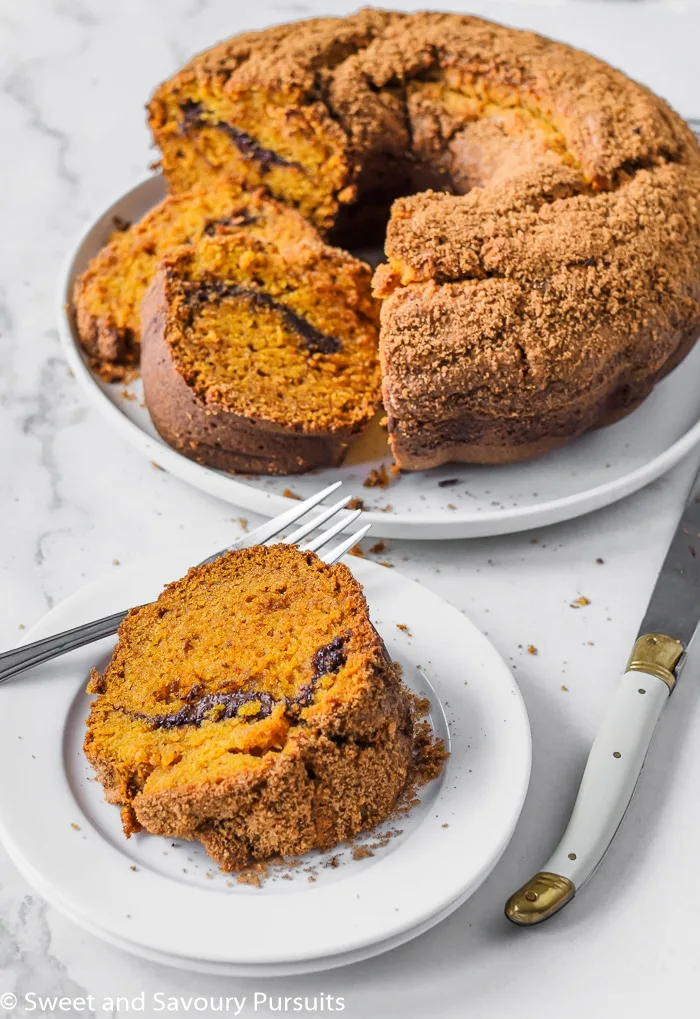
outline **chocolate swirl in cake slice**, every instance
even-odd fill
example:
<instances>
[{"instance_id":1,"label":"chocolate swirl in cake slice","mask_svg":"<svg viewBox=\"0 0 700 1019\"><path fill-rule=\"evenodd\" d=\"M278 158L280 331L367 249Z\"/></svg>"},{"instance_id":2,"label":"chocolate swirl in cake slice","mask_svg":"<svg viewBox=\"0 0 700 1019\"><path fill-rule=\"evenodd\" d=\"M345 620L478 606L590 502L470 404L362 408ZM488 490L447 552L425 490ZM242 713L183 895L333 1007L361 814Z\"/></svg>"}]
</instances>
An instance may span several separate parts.
<instances>
[{"instance_id":1,"label":"chocolate swirl in cake slice","mask_svg":"<svg viewBox=\"0 0 700 1019\"><path fill-rule=\"evenodd\" d=\"M203 103L187 100L181 104L183 131L187 132L197 128L210 128L224 132L231 140L241 153L255 161L260 167L263 173L267 172L273 166L294 167L303 171L303 167L299 163L285 159L278 153L261 145L253 136L232 124L220 121L208 115Z\"/></svg>"},{"instance_id":2,"label":"chocolate swirl in cake slice","mask_svg":"<svg viewBox=\"0 0 700 1019\"><path fill-rule=\"evenodd\" d=\"M342 343L337 337L328 335L315 327L303 316L296 312L282 301L274 299L270 294L259 288L230 282L216 277L206 277L186 287L187 299L191 304L203 304L210 301L219 301L229 299L245 299L255 305L275 311L282 317L289 328L299 335L307 349L313 353L333 354L339 351Z\"/></svg>"},{"instance_id":3,"label":"chocolate swirl in cake slice","mask_svg":"<svg viewBox=\"0 0 700 1019\"><path fill-rule=\"evenodd\" d=\"M198 683L183 697L185 703L175 712L153 715L137 712L129 712L132 718L147 722L155 728L174 728L190 725L198 726L207 721L217 722L239 717L241 708L252 706L253 711L246 711L245 718L248 723L269 717L276 705L283 704L286 711L296 714L301 707L307 707L311 704L318 680L323 676L339 672L346 662L345 645L351 636L349 631L342 636L337 636L314 652L311 660L313 674L310 680L302 684L294 694L275 698L270 693L255 688L221 692L205 692L205 685Z\"/></svg>"}]
</instances>

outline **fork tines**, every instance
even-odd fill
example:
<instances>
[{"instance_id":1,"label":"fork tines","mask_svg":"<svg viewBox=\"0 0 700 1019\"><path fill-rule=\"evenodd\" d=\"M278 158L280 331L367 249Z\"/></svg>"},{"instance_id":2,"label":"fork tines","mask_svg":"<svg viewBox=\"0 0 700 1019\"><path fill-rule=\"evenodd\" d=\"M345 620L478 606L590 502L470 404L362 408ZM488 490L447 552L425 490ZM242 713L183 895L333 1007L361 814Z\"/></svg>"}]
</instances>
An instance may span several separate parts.
<instances>
[{"instance_id":1,"label":"fork tines","mask_svg":"<svg viewBox=\"0 0 700 1019\"><path fill-rule=\"evenodd\" d=\"M288 544L296 544L306 550L317 552L342 531L360 517L362 510L342 513L351 499L349 495L330 506L324 508L281 540ZM342 481L337 481L314 495L297 503L274 518L262 524L232 545L230 549L239 549L266 543L279 536L340 487ZM334 563L351 549L368 531L371 525L366 524L321 557L328 563ZM316 537L305 543L304 539L339 514L343 514ZM219 552L204 562L212 561L224 553Z\"/></svg>"}]
</instances>

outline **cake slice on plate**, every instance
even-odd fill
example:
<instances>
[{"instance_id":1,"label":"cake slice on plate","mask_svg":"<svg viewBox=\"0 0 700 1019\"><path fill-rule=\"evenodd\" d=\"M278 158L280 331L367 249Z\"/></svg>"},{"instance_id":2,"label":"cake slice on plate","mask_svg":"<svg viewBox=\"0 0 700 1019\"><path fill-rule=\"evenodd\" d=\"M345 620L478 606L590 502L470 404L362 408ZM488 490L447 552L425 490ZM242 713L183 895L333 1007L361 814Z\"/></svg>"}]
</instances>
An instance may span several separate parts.
<instances>
[{"instance_id":1,"label":"cake slice on plate","mask_svg":"<svg viewBox=\"0 0 700 1019\"><path fill-rule=\"evenodd\" d=\"M158 835L200 840L223 870L239 869L252 860L328 848L388 818L407 783L413 761L413 730L407 694L381 640L370 621L363 592L345 565L326 566L315 554L280 545L233 552L169 585L156 602L132 611L123 622L114 654L103 675L93 672L88 691L95 693L84 747L110 802L121 806L126 835L144 829Z\"/></svg>"},{"instance_id":2,"label":"cake slice on plate","mask_svg":"<svg viewBox=\"0 0 700 1019\"><path fill-rule=\"evenodd\" d=\"M218 237L202 237L197 246L182 247L165 258L144 299L142 318L143 345L141 365L147 407L158 432L174 449L200 462L228 470L286 475L340 462L350 440L364 429L381 403L377 352L378 306L370 294L371 269L342 250L320 243L284 247L241 230Z\"/></svg>"}]
</instances>

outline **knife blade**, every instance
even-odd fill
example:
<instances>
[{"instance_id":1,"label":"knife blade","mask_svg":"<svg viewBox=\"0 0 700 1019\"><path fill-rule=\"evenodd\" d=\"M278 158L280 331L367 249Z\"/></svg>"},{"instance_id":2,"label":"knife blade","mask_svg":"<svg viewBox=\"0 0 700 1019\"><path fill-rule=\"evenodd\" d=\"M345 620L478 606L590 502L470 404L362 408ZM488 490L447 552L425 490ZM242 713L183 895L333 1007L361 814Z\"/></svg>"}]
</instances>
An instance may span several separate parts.
<instances>
[{"instance_id":1,"label":"knife blade","mask_svg":"<svg viewBox=\"0 0 700 1019\"><path fill-rule=\"evenodd\" d=\"M675 531L660 571L639 630L639 636L650 633L662 633L674 637L682 643L686 652L690 645L700 618L700 471L693 482L679 523Z\"/></svg>"}]
</instances>

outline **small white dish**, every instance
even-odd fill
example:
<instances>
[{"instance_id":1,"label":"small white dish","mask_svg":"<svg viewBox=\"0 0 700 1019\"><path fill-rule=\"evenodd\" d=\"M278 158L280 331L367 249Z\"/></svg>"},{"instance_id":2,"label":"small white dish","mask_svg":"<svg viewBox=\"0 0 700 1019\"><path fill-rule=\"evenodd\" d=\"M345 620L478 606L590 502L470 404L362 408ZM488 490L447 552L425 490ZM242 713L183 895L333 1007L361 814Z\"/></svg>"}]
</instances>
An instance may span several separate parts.
<instances>
[{"instance_id":1,"label":"small white dish","mask_svg":"<svg viewBox=\"0 0 700 1019\"><path fill-rule=\"evenodd\" d=\"M276 975L327 968L382 952L426 930L464 902L490 873L509 841L523 804L529 778L531 747L527 714L511 672L488 640L454 607L394 570L351 557L349 564L365 588L373 617L392 654L402 665L408 686L430 699L432 727L450 743L451 755L441 778L424 788L420 804L408 816L382 826L380 831L401 830L379 848L376 833L365 838L375 855L355 860L349 847L340 847L340 867L329 865L330 854L309 854L288 879L275 872L260 889L240 884L218 871L199 845L139 834L126 841L121 831L118 809L108 805L82 753L82 742L89 701L84 691L90 666L103 664L113 645L113 638L53 661L8 683L0 692L0 769L13 780L0 784L0 838L19 869L44 898L87 929L136 954L175 965L212 972ZM160 588L202 557L202 547L181 548L164 558L117 570L104 580L81 590L51 611L27 636L33 640L156 596Z\"/></svg>"},{"instance_id":2,"label":"small white dish","mask_svg":"<svg viewBox=\"0 0 700 1019\"><path fill-rule=\"evenodd\" d=\"M193 462L170 448L159 438L144 406L140 379L127 386L104 383L91 372L82 354L69 305L75 280L113 232L115 216L133 223L164 196L163 178L153 175L116 200L86 231L71 254L60 286L59 328L66 359L88 397L112 427L149 459L187 483L238 507L273 517L287 506L283 492L288 488L304 499L320 486L340 478L366 504L365 521L373 524L373 533L384 537L438 539L486 536L514 532L570 519L602 507L636 491L668 471L700 441L700 346L655 390L639 409L617 424L589 433L562 449L534 461L506 466L449 465L435 470L402 474L387 490L362 487L371 469L392 463L384 432L376 424L350 449L343 465L303 476L277 477L231 475Z\"/></svg>"}]
</instances>

